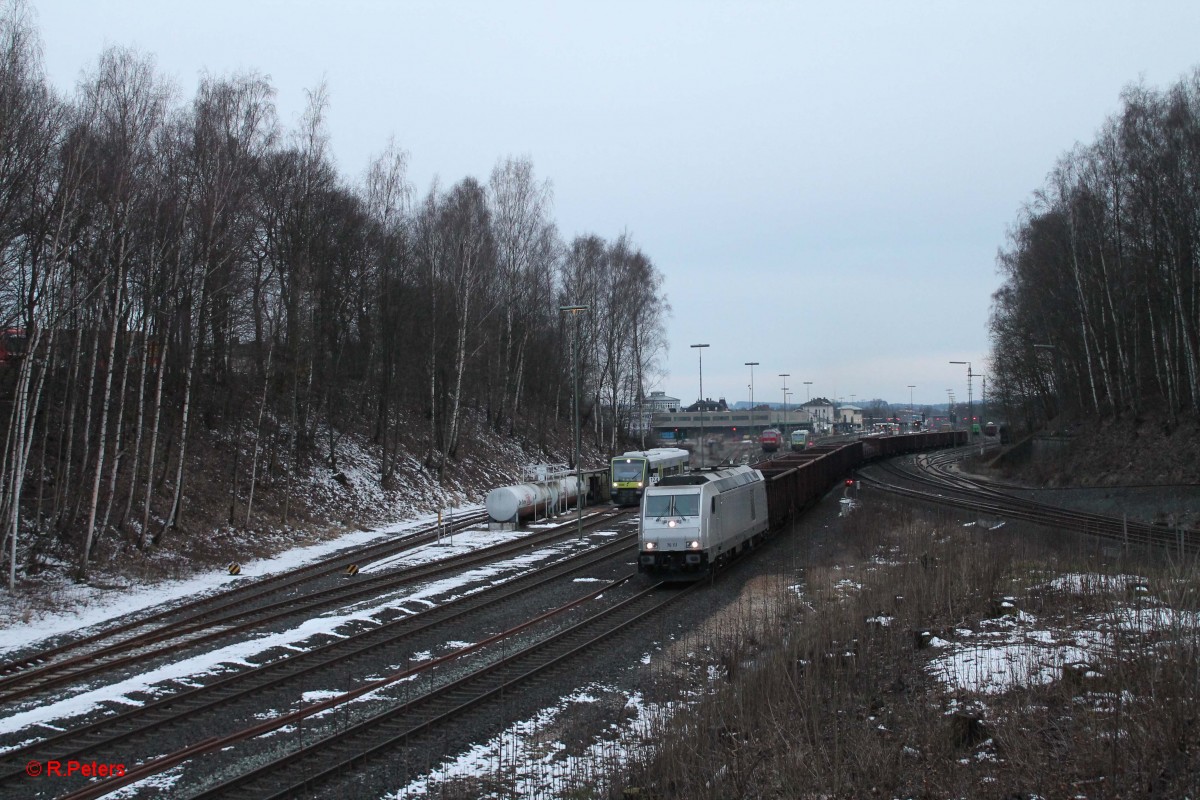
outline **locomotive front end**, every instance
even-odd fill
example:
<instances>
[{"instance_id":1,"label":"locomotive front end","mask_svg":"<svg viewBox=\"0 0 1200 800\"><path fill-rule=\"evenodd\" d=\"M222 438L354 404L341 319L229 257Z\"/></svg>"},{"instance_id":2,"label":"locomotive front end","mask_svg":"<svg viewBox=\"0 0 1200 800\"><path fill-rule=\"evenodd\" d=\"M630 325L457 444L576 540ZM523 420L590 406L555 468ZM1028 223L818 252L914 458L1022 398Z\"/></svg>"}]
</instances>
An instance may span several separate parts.
<instances>
[{"instance_id":1,"label":"locomotive front end","mask_svg":"<svg viewBox=\"0 0 1200 800\"><path fill-rule=\"evenodd\" d=\"M627 454L613 459L611 463L611 492L613 501L619 506L630 506L638 503L648 481L647 458L630 454Z\"/></svg>"},{"instance_id":2,"label":"locomotive front end","mask_svg":"<svg viewBox=\"0 0 1200 800\"><path fill-rule=\"evenodd\" d=\"M701 514L701 491L699 487L669 486L648 489L645 494L640 521L638 571L668 578L672 576L688 576L706 571L709 566L705 544L703 520Z\"/></svg>"}]
</instances>

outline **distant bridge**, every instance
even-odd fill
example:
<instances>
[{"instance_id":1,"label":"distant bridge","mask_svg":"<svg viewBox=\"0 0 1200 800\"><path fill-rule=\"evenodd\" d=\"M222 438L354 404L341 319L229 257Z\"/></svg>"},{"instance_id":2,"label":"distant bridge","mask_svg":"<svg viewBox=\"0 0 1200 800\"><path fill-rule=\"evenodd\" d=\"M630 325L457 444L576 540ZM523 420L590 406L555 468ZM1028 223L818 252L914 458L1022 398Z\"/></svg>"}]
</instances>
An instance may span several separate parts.
<instances>
[{"instance_id":1,"label":"distant bridge","mask_svg":"<svg viewBox=\"0 0 1200 800\"><path fill-rule=\"evenodd\" d=\"M702 418L704 435L710 437L715 436L728 439L739 439L746 435L757 437L765 428L777 428L790 430L798 428L813 429L813 420L807 412L790 408L786 413L780 409L758 409L705 412L656 413L651 416L651 433L661 441L699 440Z\"/></svg>"}]
</instances>

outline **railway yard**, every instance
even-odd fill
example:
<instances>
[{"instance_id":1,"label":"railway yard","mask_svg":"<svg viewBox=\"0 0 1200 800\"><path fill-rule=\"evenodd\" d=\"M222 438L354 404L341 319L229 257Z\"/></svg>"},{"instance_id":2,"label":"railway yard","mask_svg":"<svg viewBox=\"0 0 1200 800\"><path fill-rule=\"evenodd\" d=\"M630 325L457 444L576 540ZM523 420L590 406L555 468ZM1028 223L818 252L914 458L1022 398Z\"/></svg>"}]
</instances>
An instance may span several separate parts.
<instances>
[{"instance_id":1,"label":"railway yard","mask_svg":"<svg viewBox=\"0 0 1200 800\"><path fill-rule=\"evenodd\" d=\"M779 492L769 493L773 520L786 519L757 549L713 577L670 587L636 571L637 509L602 505L513 531L488 531L484 513L460 516L452 531L435 524L383 538L297 569L233 583L234 589L130 615L101 626L7 653L0 677L5 723L0 738L0 797L98 797L121 790L143 797L425 797L428 778L461 753L549 710L569 708L536 735L554 762L575 768L543 767L543 796L558 796L592 784L596 767L569 760L598 746L618 761L614 729L638 715L638 703L673 704L681 676L733 672L720 652L706 669L702 630L764 583L800 587L815 564L842 557L841 531L861 508L905 504L972 524L1051 531L1089 541L1105 553L1190 559L1200 547L1196 531L1035 502L1023 488L966 477L960 463L980 448L958 447L883 457L911 449L892 444L854 443L877 454L848 460L846 447L788 455L758 465L769 481L792 475L788 511L777 510ZM484 770L487 780L516 796L514 756L498 754ZM812 489L795 477L810 463L832 464Z\"/></svg>"}]
</instances>

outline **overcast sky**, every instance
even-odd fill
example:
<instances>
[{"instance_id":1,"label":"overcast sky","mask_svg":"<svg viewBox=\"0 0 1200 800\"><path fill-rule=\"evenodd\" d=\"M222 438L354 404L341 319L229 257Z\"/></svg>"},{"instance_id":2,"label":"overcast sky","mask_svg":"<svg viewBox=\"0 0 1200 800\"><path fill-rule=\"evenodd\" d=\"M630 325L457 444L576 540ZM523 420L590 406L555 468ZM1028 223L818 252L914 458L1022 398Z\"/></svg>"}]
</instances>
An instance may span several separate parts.
<instances>
[{"instance_id":1,"label":"overcast sky","mask_svg":"<svg viewBox=\"0 0 1200 800\"><path fill-rule=\"evenodd\" d=\"M967 398L967 369L947 361L971 361L974 373L987 375L989 298L999 284L994 258L1016 216L1061 155L1078 142L1089 143L1129 83L1164 88L1200 64L1200 2L928 2L784 3L622 2L584 3L241 0L33 0L51 82L68 94L108 45L127 45L151 55L189 101L201 75L255 70L271 77L282 123L294 127L306 94L324 79L332 96L327 125L341 175L354 182L391 137L411 155L411 180L422 195L437 175L445 187L469 175L485 181L499 158L526 155L554 188L554 216L565 239L592 232L612 241L625 230L665 275L664 301L669 302L667 376L655 387L691 403L699 394L698 343L704 343L704 395L746 401L753 360L755 400L782 402L785 379L793 403L809 394L859 403L878 397L906 405L911 393L918 405Z\"/></svg>"}]
</instances>

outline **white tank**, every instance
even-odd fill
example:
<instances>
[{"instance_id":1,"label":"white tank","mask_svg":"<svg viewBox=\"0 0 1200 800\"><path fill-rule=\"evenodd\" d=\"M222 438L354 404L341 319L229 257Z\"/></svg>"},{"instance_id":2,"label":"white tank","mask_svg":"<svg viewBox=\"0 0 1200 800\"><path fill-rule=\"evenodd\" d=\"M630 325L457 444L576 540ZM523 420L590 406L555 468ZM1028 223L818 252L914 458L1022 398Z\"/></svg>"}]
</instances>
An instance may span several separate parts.
<instances>
[{"instance_id":1,"label":"white tank","mask_svg":"<svg viewBox=\"0 0 1200 800\"><path fill-rule=\"evenodd\" d=\"M574 502L577 493L575 479L570 478L537 484L529 483L503 487L492 490L486 497L485 506L490 518L498 522L508 522L546 512L563 503L568 505Z\"/></svg>"}]
</instances>

